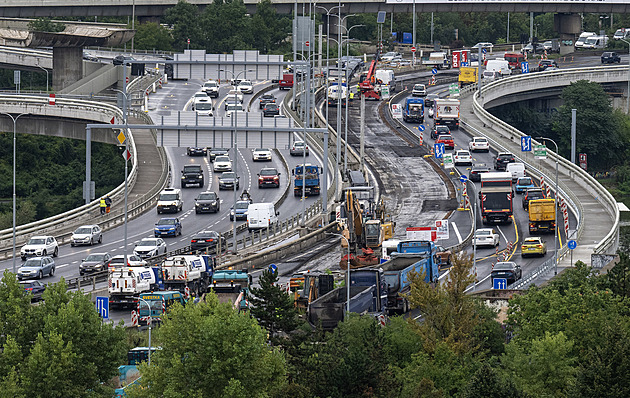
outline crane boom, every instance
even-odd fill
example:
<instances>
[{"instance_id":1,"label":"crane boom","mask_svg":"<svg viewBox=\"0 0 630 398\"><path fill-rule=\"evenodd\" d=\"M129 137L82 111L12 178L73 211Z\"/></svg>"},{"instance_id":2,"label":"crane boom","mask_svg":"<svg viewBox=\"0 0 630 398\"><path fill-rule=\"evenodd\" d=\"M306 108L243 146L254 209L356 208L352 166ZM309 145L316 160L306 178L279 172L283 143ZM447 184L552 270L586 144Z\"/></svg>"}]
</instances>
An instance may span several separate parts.
<instances>
[{"instance_id":1,"label":"crane boom","mask_svg":"<svg viewBox=\"0 0 630 398\"><path fill-rule=\"evenodd\" d=\"M373 98L380 101L380 95L376 92L373 84L375 79L375 74L377 65L380 58L380 49L377 49L374 60L371 63L366 77L359 85L362 95L368 98Z\"/></svg>"}]
</instances>

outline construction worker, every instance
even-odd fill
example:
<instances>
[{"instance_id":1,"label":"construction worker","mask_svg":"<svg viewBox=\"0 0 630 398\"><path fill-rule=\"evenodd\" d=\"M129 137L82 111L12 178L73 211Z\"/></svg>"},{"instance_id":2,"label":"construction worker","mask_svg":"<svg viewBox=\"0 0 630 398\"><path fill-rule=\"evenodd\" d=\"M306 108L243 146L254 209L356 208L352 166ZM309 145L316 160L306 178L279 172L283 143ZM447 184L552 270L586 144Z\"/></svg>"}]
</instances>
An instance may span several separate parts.
<instances>
[{"instance_id":1,"label":"construction worker","mask_svg":"<svg viewBox=\"0 0 630 398\"><path fill-rule=\"evenodd\" d=\"M106 208L106 213L109 214L111 209L112 201L108 194L105 198Z\"/></svg>"},{"instance_id":2,"label":"construction worker","mask_svg":"<svg viewBox=\"0 0 630 398\"><path fill-rule=\"evenodd\" d=\"M354 92L350 91L349 96L349 100L352 101L353 101L354 97Z\"/></svg>"},{"instance_id":3,"label":"construction worker","mask_svg":"<svg viewBox=\"0 0 630 398\"><path fill-rule=\"evenodd\" d=\"M103 216L106 212L106 208L107 206L105 198L102 197L100 200L99 204L101 216L102 214Z\"/></svg>"}]
</instances>

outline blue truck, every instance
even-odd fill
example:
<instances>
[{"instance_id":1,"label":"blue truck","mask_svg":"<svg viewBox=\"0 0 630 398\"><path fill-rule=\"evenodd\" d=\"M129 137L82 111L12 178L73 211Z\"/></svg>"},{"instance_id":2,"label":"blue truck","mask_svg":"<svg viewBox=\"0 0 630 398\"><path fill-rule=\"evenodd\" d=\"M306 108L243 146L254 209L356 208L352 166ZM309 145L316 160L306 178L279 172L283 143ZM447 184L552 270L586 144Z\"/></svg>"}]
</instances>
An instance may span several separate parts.
<instances>
[{"instance_id":1,"label":"blue truck","mask_svg":"<svg viewBox=\"0 0 630 398\"><path fill-rule=\"evenodd\" d=\"M230 303L236 309L240 311L245 311L249 309L249 289L252 283L252 277L247 270L239 270L225 269L223 270L215 270L212 276L211 284L211 288L217 296L220 302Z\"/></svg>"},{"instance_id":2,"label":"blue truck","mask_svg":"<svg viewBox=\"0 0 630 398\"><path fill-rule=\"evenodd\" d=\"M430 241L403 241L398 243L396 252L391 253L391 259L377 266L382 270L387 288L387 306L385 309L389 314L396 313L405 313L409 311L409 305L406 295L410 289L409 273L414 272L420 274L424 274L424 281L427 283L436 283L438 279L439 275L440 256L437 255L437 249L434 243Z\"/></svg>"},{"instance_id":3,"label":"blue truck","mask_svg":"<svg viewBox=\"0 0 630 398\"><path fill-rule=\"evenodd\" d=\"M412 97L406 99L403 109L403 119L405 122L409 122L424 123L424 99L420 98L410 98Z\"/></svg>"},{"instance_id":4,"label":"blue truck","mask_svg":"<svg viewBox=\"0 0 630 398\"><path fill-rule=\"evenodd\" d=\"M356 269L350 271L350 312L362 314L380 315L387 306L387 286L384 278L383 273L380 269ZM316 327L321 326L323 330L331 330L335 328L339 322L343 320L346 314L347 296L347 285L335 289L323 295L309 304L307 312L309 322Z\"/></svg>"},{"instance_id":5,"label":"blue truck","mask_svg":"<svg viewBox=\"0 0 630 398\"><path fill-rule=\"evenodd\" d=\"M305 196L318 195L320 194L320 180L321 168L315 165L308 164L304 165L297 165L292 172L294 179L294 196L301 197L303 184L305 182ZM303 170L306 169L306 175L303 177ZM305 176L305 181L303 179Z\"/></svg>"}]
</instances>

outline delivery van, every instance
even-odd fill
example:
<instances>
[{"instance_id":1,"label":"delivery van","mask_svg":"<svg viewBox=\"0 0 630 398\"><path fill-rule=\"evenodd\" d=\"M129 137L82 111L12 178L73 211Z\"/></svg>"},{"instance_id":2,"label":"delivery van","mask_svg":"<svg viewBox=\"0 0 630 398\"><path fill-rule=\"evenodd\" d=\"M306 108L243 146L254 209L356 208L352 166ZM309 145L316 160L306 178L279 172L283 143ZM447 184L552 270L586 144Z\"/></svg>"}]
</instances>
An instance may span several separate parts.
<instances>
[{"instance_id":1,"label":"delivery van","mask_svg":"<svg viewBox=\"0 0 630 398\"><path fill-rule=\"evenodd\" d=\"M247 225L250 232L256 229L260 229L270 227L278 221L279 212L276 212L274 203L254 203L249 205L247 216Z\"/></svg>"},{"instance_id":2,"label":"delivery van","mask_svg":"<svg viewBox=\"0 0 630 398\"><path fill-rule=\"evenodd\" d=\"M375 76L377 84L388 85L390 94L396 90L396 80L395 75L393 70L389 69L380 69L375 71ZM379 83L379 81L382 82L383 83Z\"/></svg>"},{"instance_id":3,"label":"delivery van","mask_svg":"<svg viewBox=\"0 0 630 398\"><path fill-rule=\"evenodd\" d=\"M525 177L525 167L524 163L519 162L515 162L513 163L508 163L506 167L506 172L507 172L511 173L513 182L517 182L518 178Z\"/></svg>"},{"instance_id":4,"label":"delivery van","mask_svg":"<svg viewBox=\"0 0 630 398\"><path fill-rule=\"evenodd\" d=\"M502 59L496 59L487 61L485 71L494 71L499 72L503 76L510 75L511 71L508 60Z\"/></svg>"}]
</instances>

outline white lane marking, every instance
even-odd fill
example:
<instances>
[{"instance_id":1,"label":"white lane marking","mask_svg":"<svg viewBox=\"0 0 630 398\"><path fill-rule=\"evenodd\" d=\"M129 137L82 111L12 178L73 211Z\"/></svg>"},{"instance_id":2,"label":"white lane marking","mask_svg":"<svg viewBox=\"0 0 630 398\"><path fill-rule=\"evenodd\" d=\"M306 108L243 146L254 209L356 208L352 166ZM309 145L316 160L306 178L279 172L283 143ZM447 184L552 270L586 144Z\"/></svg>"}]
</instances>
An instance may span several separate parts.
<instances>
[{"instance_id":1,"label":"white lane marking","mask_svg":"<svg viewBox=\"0 0 630 398\"><path fill-rule=\"evenodd\" d=\"M71 264L63 264L61 265L56 265L55 268L58 269L66 267L70 265Z\"/></svg>"},{"instance_id":2,"label":"white lane marking","mask_svg":"<svg viewBox=\"0 0 630 398\"><path fill-rule=\"evenodd\" d=\"M444 278L450 273L450 269L447 270L447 271L438 278L438 280L442 280Z\"/></svg>"},{"instance_id":3,"label":"white lane marking","mask_svg":"<svg viewBox=\"0 0 630 398\"><path fill-rule=\"evenodd\" d=\"M458 243L462 243L462 238L459 231L457 226L455 222L452 222L450 223L457 237L458 241Z\"/></svg>"},{"instance_id":4,"label":"white lane marking","mask_svg":"<svg viewBox=\"0 0 630 398\"><path fill-rule=\"evenodd\" d=\"M477 285L479 285L485 281L490 278L491 275L490 274L481 280L477 282ZM474 285L472 285L466 289L465 292L467 292L472 289L473 289Z\"/></svg>"},{"instance_id":5,"label":"white lane marking","mask_svg":"<svg viewBox=\"0 0 630 398\"><path fill-rule=\"evenodd\" d=\"M500 227L497 226L497 228L499 231L501 236L502 236L506 243L507 245L508 240L504 234Z\"/></svg>"}]
</instances>

